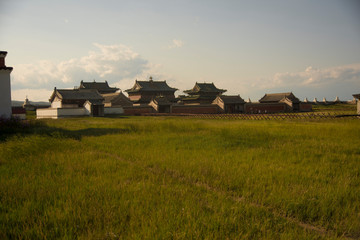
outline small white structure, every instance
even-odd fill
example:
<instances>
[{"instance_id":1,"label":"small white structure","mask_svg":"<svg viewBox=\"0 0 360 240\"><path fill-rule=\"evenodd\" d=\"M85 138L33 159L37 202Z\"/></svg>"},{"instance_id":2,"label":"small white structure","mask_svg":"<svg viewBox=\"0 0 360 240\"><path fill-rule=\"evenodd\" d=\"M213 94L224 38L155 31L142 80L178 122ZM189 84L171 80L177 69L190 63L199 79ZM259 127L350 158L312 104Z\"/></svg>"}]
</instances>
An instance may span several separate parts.
<instances>
[{"instance_id":1,"label":"small white structure","mask_svg":"<svg viewBox=\"0 0 360 240\"><path fill-rule=\"evenodd\" d=\"M36 107L30 103L30 102L27 96L26 97L26 98L23 104L23 108L27 111L32 111L36 110Z\"/></svg>"},{"instance_id":2,"label":"small white structure","mask_svg":"<svg viewBox=\"0 0 360 240\"><path fill-rule=\"evenodd\" d=\"M327 101L325 97L323 99L323 103L327 103Z\"/></svg>"},{"instance_id":3,"label":"small white structure","mask_svg":"<svg viewBox=\"0 0 360 240\"><path fill-rule=\"evenodd\" d=\"M359 114L360 116L360 92L359 94L355 94L353 95L354 99L357 99L357 114Z\"/></svg>"},{"instance_id":4,"label":"small white structure","mask_svg":"<svg viewBox=\"0 0 360 240\"><path fill-rule=\"evenodd\" d=\"M308 100L306 96L303 102L308 103Z\"/></svg>"},{"instance_id":5,"label":"small white structure","mask_svg":"<svg viewBox=\"0 0 360 240\"><path fill-rule=\"evenodd\" d=\"M66 117L87 116L104 116L104 103L103 105L104 98L100 95L98 91L94 89L58 89L54 88L54 91L49 100L51 103L51 107L43 109L37 109L36 113L38 118L54 118L54 119Z\"/></svg>"},{"instance_id":6,"label":"small white structure","mask_svg":"<svg viewBox=\"0 0 360 240\"><path fill-rule=\"evenodd\" d=\"M334 101L334 103L341 103L341 102L338 96L337 95Z\"/></svg>"},{"instance_id":7,"label":"small white structure","mask_svg":"<svg viewBox=\"0 0 360 240\"><path fill-rule=\"evenodd\" d=\"M9 118L11 118L12 114L11 101L11 92L10 73L12 72L13 68L11 67L7 67L5 64L5 58L8 52L4 51L0 51L0 117Z\"/></svg>"},{"instance_id":8,"label":"small white structure","mask_svg":"<svg viewBox=\"0 0 360 240\"><path fill-rule=\"evenodd\" d=\"M85 116L89 116L88 111L84 108L44 108L40 109L37 109L36 112L37 119L48 118L59 119L57 118L72 117Z\"/></svg>"},{"instance_id":9,"label":"small white structure","mask_svg":"<svg viewBox=\"0 0 360 240\"><path fill-rule=\"evenodd\" d=\"M316 99L315 97L313 101L316 105L318 102L317 97Z\"/></svg>"}]
</instances>

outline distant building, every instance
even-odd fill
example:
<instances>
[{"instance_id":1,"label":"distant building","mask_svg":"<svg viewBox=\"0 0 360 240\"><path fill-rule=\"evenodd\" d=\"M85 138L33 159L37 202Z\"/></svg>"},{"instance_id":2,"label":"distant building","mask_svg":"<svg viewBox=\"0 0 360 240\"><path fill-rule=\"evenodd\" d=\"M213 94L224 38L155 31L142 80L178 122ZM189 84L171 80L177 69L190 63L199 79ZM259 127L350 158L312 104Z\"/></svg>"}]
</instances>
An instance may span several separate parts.
<instances>
[{"instance_id":1,"label":"distant building","mask_svg":"<svg viewBox=\"0 0 360 240\"><path fill-rule=\"evenodd\" d=\"M54 90L49 100L51 103L51 108L37 109L36 113L38 118L60 118L64 117L87 116L104 116L104 98L100 95L98 91L94 89L58 89L54 88Z\"/></svg>"},{"instance_id":2,"label":"distant building","mask_svg":"<svg viewBox=\"0 0 360 240\"><path fill-rule=\"evenodd\" d=\"M10 75L13 69L12 67L7 67L5 64L5 58L8 52L4 51L0 51L0 117L9 118L11 118L12 114L11 99L11 88Z\"/></svg>"},{"instance_id":3,"label":"distant building","mask_svg":"<svg viewBox=\"0 0 360 240\"><path fill-rule=\"evenodd\" d=\"M22 106L26 111L32 111L36 110L36 106L32 105L27 97L26 98Z\"/></svg>"},{"instance_id":4,"label":"distant building","mask_svg":"<svg viewBox=\"0 0 360 240\"><path fill-rule=\"evenodd\" d=\"M359 114L360 116L360 93L358 94L353 94L353 97L357 99L357 114Z\"/></svg>"},{"instance_id":5,"label":"distant building","mask_svg":"<svg viewBox=\"0 0 360 240\"><path fill-rule=\"evenodd\" d=\"M133 105L133 103L121 92L114 92L116 93L102 94L102 95L104 99L104 104L105 108L104 109L104 113L105 115L112 114L123 114L124 112L124 108L127 107L132 107Z\"/></svg>"},{"instance_id":6,"label":"distant building","mask_svg":"<svg viewBox=\"0 0 360 240\"><path fill-rule=\"evenodd\" d=\"M102 95L104 99L104 103L105 107L117 107L132 106L133 104L129 99L129 98L125 96L122 92L118 92L114 93L102 94Z\"/></svg>"},{"instance_id":7,"label":"distant building","mask_svg":"<svg viewBox=\"0 0 360 240\"><path fill-rule=\"evenodd\" d=\"M136 80L134 86L131 88L124 91L128 93L129 99L135 104L148 104L156 97L161 96L165 98L169 101L171 102L175 102L176 101L174 92L178 90L178 89L170 87L166 82L167 81L154 81L151 76L148 81L140 81Z\"/></svg>"},{"instance_id":8,"label":"distant building","mask_svg":"<svg viewBox=\"0 0 360 240\"><path fill-rule=\"evenodd\" d=\"M214 84L215 83L200 83L196 82L194 87L193 88L189 90L185 90L184 93L188 94L190 96L181 96L181 102L184 104L212 104L212 103L216 98L218 96L227 91L227 90L222 89L218 89Z\"/></svg>"},{"instance_id":9,"label":"distant building","mask_svg":"<svg viewBox=\"0 0 360 240\"><path fill-rule=\"evenodd\" d=\"M154 97L149 104L149 105L153 107L156 112L161 113L170 113L171 111L171 107L173 103L169 101L166 97L160 96L156 96L158 97Z\"/></svg>"},{"instance_id":10,"label":"distant building","mask_svg":"<svg viewBox=\"0 0 360 240\"><path fill-rule=\"evenodd\" d=\"M79 89L95 89L101 94L115 93L115 92L119 90L119 88L109 86L107 81L103 82L96 82L95 80L92 82L87 82L81 81L80 84Z\"/></svg>"},{"instance_id":11,"label":"distant building","mask_svg":"<svg viewBox=\"0 0 360 240\"><path fill-rule=\"evenodd\" d=\"M287 92L289 93L280 93L266 94L258 101L261 103L285 103L287 106L289 111L299 111L300 109L300 101L297 97L296 98L292 92Z\"/></svg>"},{"instance_id":12,"label":"distant building","mask_svg":"<svg viewBox=\"0 0 360 240\"><path fill-rule=\"evenodd\" d=\"M244 112L244 108L245 102L239 95L230 96L220 95L218 96L217 96L213 102L213 104L217 104L222 110L225 113L239 113Z\"/></svg>"},{"instance_id":13,"label":"distant building","mask_svg":"<svg viewBox=\"0 0 360 240\"><path fill-rule=\"evenodd\" d=\"M283 112L312 111L312 103L301 102L291 91L286 93L278 93L266 94L260 99L258 103L249 103L245 104L245 113L274 113Z\"/></svg>"}]
</instances>

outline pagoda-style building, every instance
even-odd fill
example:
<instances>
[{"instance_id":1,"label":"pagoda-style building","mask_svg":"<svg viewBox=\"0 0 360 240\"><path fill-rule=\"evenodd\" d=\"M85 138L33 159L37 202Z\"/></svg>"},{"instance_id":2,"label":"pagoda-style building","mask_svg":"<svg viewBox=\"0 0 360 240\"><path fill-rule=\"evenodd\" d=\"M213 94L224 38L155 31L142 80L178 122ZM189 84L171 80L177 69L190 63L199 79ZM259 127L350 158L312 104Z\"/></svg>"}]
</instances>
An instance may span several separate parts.
<instances>
[{"instance_id":1,"label":"pagoda-style building","mask_svg":"<svg viewBox=\"0 0 360 240\"><path fill-rule=\"evenodd\" d=\"M218 89L214 84L215 83L197 83L197 81L195 85L192 89L188 90L185 90L184 93L186 93L190 96L182 96L181 98L181 102L185 104L211 104L216 98L218 96L227 91L227 90L222 89Z\"/></svg>"},{"instance_id":2,"label":"pagoda-style building","mask_svg":"<svg viewBox=\"0 0 360 240\"><path fill-rule=\"evenodd\" d=\"M87 82L81 81L80 84L79 89L95 89L101 94L115 93L115 92L119 90L119 88L109 86L107 81L103 82L96 82L95 80L92 82Z\"/></svg>"},{"instance_id":3,"label":"pagoda-style building","mask_svg":"<svg viewBox=\"0 0 360 240\"><path fill-rule=\"evenodd\" d=\"M288 109L289 110L293 111L297 111L300 109L300 105L301 101L291 92L286 92L288 93L279 93L265 94L259 101L259 102L264 104L275 103L284 103L287 105Z\"/></svg>"},{"instance_id":4,"label":"pagoda-style building","mask_svg":"<svg viewBox=\"0 0 360 240\"><path fill-rule=\"evenodd\" d=\"M128 94L129 95L129 99L134 103L139 104L148 104L152 101L151 100L159 96L165 97L168 101L172 102L176 101L174 92L178 90L178 89L170 87L166 82L166 80L164 81L153 81L152 76L151 78L150 76L149 81L140 81L136 80L134 86L130 89L125 90Z\"/></svg>"}]
</instances>

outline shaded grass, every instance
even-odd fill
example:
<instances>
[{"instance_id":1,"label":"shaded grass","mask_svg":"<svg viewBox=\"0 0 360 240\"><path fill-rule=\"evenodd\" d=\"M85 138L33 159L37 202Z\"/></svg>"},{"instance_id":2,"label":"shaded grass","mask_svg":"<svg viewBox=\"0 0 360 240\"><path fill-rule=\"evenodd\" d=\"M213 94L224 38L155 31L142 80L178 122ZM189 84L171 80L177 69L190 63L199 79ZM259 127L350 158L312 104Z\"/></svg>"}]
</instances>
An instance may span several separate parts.
<instances>
[{"instance_id":1,"label":"shaded grass","mask_svg":"<svg viewBox=\"0 0 360 240\"><path fill-rule=\"evenodd\" d=\"M235 238L256 239L310 239L351 237L356 238L360 236L359 196L360 172L360 152L358 147L360 128L357 120L332 122L264 121L241 121L197 120L161 117L134 117L127 119L86 118L42 121L47 125L30 135L12 137L0 145L0 238L95 238L196 239L200 238L213 239ZM314 231L298 223L316 227L320 231Z\"/></svg>"}]
</instances>

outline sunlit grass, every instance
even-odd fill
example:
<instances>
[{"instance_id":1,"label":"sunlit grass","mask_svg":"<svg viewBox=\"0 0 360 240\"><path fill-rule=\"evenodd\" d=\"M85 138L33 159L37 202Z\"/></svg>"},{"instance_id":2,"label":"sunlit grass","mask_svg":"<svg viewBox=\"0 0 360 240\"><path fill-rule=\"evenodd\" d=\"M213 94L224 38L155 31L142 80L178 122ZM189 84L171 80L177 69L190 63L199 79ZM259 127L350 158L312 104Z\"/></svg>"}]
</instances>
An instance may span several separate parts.
<instances>
[{"instance_id":1,"label":"sunlit grass","mask_svg":"<svg viewBox=\"0 0 360 240\"><path fill-rule=\"evenodd\" d=\"M329 239L345 236L356 238L360 237L360 152L359 148L360 130L359 120L323 121L256 121L200 120L165 117L132 117L128 118L87 118L52 120L42 120L47 125L39 125L26 134L9 136L0 145L0 238L24 238L169 239L250 239Z\"/></svg>"}]
</instances>

